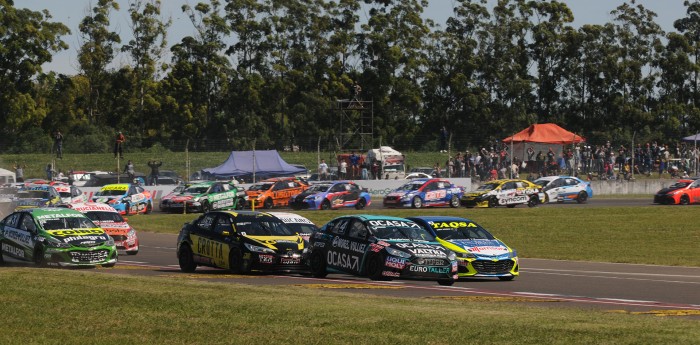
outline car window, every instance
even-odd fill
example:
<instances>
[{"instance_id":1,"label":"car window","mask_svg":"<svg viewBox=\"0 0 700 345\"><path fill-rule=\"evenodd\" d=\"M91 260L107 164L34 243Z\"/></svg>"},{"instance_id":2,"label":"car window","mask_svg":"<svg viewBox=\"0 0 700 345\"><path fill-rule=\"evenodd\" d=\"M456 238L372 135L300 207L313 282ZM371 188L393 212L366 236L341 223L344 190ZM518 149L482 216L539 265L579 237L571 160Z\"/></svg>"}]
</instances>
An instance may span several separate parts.
<instances>
[{"instance_id":1,"label":"car window","mask_svg":"<svg viewBox=\"0 0 700 345\"><path fill-rule=\"evenodd\" d=\"M355 220L350 227L350 229L348 235L349 237L363 240L367 238L368 231L366 225L362 222L358 220Z\"/></svg>"},{"instance_id":2,"label":"car window","mask_svg":"<svg viewBox=\"0 0 700 345\"><path fill-rule=\"evenodd\" d=\"M20 220L22 214L20 213L14 213L4 219L4 224L7 226L17 228L19 224L19 220Z\"/></svg>"},{"instance_id":3,"label":"car window","mask_svg":"<svg viewBox=\"0 0 700 345\"><path fill-rule=\"evenodd\" d=\"M502 190L516 189L516 184L513 182L508 182L503 185Z\"/></svg>"},{"instance_id":4,"label":"car window","mask_svg":"<svg viewBox=\"0 0 700 345\"><path fill-rule=\"evenodd\" d=\"M19 229L31 232L35 232L36 230L36 226L31 216L27 214L25 214L22 218L21 223Z\"/></svg>"},{"instance_id":5,"label":"car window","mask_svg":"<svg viewBox=\"0 0 700 345\"><path fill-rule=\"evenodd\" d=\"M329 192L338 192L343 191L345 190L344 185L345 184L336 184L331 188Z\"/></svg>"},{"instance_id":6,"label":"car window","mask_svg":"<svg viewBox=\"0 0 700 345\"><path fill-rule=\"evenodd\" d=\"M199 219L196 224L198 227L204 230L210 231L212 226L214 222L215 214L206 214Z\"/></svg>"},{"instance_id":7,"label":"car window","mask_svg":"<svg viewBox=\"0 0 700 345\"><path fill-rule=\"evenodd\" d=\"M214 228L214 232L220 235L223 231L227 231L231 232L232 231L231 220L229 216L227 215L221 215L223 216L218 217L216 221L216 224Z\"/></svg>"},{"instance_id":8,"label":"car window","mask_svg":"<svg viewBox=\"0 0 700 345\"><path fill-rule=\"evenodd\" d=\"M345 235L347 231L348 226L351 221L351 219L343 219L339 220L329 229L331 233L338 235Z\"/></svg>"}]
</instances>

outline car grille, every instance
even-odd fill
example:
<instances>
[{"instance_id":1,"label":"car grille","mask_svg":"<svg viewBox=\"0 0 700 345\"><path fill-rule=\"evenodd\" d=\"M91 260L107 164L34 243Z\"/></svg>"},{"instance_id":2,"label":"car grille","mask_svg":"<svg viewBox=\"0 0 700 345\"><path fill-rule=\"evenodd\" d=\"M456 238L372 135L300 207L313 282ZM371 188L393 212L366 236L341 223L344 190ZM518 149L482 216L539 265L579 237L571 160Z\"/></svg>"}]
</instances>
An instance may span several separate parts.
<instances>
[{"instance_id":1,"label":"car grille","mask_svg":"<svg viewBox=\"0 0 700 345\"><path fill-rule=\"evenodd\" d=\"M72 262L85 263L94 263L103 261L107 259L109 252L106 250L101 250L97 251L74 251L70 252Z\"/></svg>"},{"instance_id":2,"label":"car grille","mask_svg":"<svg viewBox=\"0 0 700 345\"><path fill-rule=\"evenodd\" d=\"M489 261L485 260L477 260L472 262L472 265L477 272L485 274L491 274L508 273L512 269L514 264L512 260Z\"/></svg>"},{"instance_id":3,"label":"car grille","mask_svg":"<svg viewBox=\"0 0 700 345\"><path fill-rule=\"evenodd\" d=\"M76 247L87 248L97 247L102 245L105 243L103 242L93 242L91 243L71 243L72 245Z\"/></svg>"},{"instance_id":4,"label":"car grille","mask_svg":"<svg viewBox=\"0 0 700 345\"><path fill-rule=\"evenodd\" d=\"M450 264L449 262L443 259L433 258L417 258L411 261L416 265L435 266L445 266Z\"/></svg>"}]
</instances>

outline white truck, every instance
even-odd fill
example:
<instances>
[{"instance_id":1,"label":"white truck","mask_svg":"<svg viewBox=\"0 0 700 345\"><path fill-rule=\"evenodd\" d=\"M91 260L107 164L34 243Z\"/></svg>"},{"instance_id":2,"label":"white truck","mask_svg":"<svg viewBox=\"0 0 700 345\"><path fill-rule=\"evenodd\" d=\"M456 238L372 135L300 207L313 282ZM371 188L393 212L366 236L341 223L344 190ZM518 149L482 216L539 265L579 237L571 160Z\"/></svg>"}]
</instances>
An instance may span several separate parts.
<instances>
[{"instance_id":1,"label":"white truck","mask_svg":"<svg viewBox=\"0 0 700 345\"><path fill-rule=\"evenodd\" d=\"M380 173L381 179L402 179L406 176L404 160L405 160L404 155L388 146L382 146L378 149L370 149L367 154L367 158L371 165L376 159L380 164L381 169Z\"/></svg>"}]
</instances>

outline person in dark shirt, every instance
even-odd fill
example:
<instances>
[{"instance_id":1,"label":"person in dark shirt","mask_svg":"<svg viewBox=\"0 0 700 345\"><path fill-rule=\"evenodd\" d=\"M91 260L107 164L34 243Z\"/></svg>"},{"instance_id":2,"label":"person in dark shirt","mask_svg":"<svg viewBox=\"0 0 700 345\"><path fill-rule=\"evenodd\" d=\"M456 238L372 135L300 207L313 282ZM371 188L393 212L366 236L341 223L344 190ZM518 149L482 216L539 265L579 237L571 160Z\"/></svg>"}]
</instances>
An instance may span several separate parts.
<instances>
[{"instance_id":1,"label":"person in dark shirt","mask_svg":"<svg viewBox=\"0 0 700 345\"><path fill-rule=\"evenodd\" d=\"M151 168L151 171L149 177L149 185L157 185L158 178L159 174L159 169L161 165L162 167L162 161L150 160L147 165Z\"/></svg>"},{"instance_id":2,"label":"person in dark shirt","mask_svg":"<svg viewBox=\"0 0 700 345\"><path fill-rule=\"evenodd\" d=\"M114 158L117 159L117 153L122 160L123 158L123 144L125 141L125 137L120 130L118 132L115 138L114 149Z\"/></svg>"}]
</instances>

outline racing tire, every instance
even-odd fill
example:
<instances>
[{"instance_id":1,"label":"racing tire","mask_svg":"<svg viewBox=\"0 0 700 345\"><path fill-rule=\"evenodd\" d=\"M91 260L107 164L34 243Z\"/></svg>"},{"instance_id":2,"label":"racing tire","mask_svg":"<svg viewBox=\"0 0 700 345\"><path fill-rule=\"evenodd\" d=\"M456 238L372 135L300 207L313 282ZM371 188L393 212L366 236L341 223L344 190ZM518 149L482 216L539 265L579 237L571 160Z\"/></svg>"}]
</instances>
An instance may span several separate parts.
<instances>
[{"instance_id":1,"label":"racing tire","mask_svg":"<svg viewBox=\"0 0 700 345\"><path fill-rule=\"evenodd\" d=\"M149 214L151 213L153 209L152 204L150 201L146 206L145 214Z\"/></svg>"},{"instance_id":2,"label":"racing tire","mask_svg":"<svg viewBox=\"0 0 700 345\"><path fill-rule=\"evenodd\" d=\"M415 196L417 197L414 197L411 203L412 208L418 209L422 207L423 206L422 201L423 200L419 198L421 197Z\"/></svg>"},{"instance_id":3,"label":"racing tire","mask_svg":"<svg viewBox=\"0 0 700 345\"><path fill-rule=\"evenodd\" d=\"M321 210L327 210L331 208L330 201L326 199L322 202L321 206Z\"/></svg>"},{"instance_id":4,"label":"racing tire","mask_svg":"<svg viewBox=\"0 0 700 345\"><path fill-rule=\"evenodd\" d=\"M488 208L493 208L497 206L498 204L498 202L495 197L491 197L488 201Z\"/></svg>"},{"instance_id":5,"label":"racing tire","mask_svg":"<svg viewBox=\"0 0 700 345\"><path fill-rule=\"evenodd\" d=\"M129 255L137 255L139 251L137 250L133 250L135 251L126 251L126 254Z\"/></svg>"},{"instance_id":6,"label":"racing tire","mask_svg":"<svg viewBox=\"0 0 700 345\"><path fill-rule=\"evenodd\" d=\"M239 250L235 249L230 252L229 257L229 271L234 274L246 274L250 272L250 264L245 262L243 259L242 254Z\"/></svg>"},{"instance_id":7,"label":"racing tire","mask_svg":"<svg viewBox=\"0 0 700 345\"><path fill-rule=\"evenodd\" d=\"M528 199L527 206L530 207L535 207L539 204L539 200L537 195L533 195Z\"/></svg>"},{"instance_id":8,"label":"racing tire","mask_svg":"<svg viewBox=\"0 0 700 345\"><path fill-rule=\"evenodd\" d=\"M325 278L327 275L326 262L322 254L318 251L312 253L309 259L309 267L312 277L319 278Z\"/></svg>"},{"instance_id":9,"label":"racing tire","mask_svg":"<svg viewBox=\"0 0 700 345\"><path fill-rule=\"evenodd\" d=\"M361 210L365 208L366 204L366 202L364 198L360 198L355 205L355 207L357 210Z\"/></svg>"},{"instance_id":10,"label":"racing tire","mask_svg":"<svg viewBox=\"0 0 700 345\"><path fill-rule=\"evenodd\" d=\"M264 203L263 206L265 209L272 209L274 205L273 204L272 200L269 198L267 198Z\"/></svg>"},{"instance_id":11,"label":"racing tire","mask_svg":"<svg viewBox=\"0 0 700 345\"><path fill-rule=\"evenodd\" d=\"M516 277L514 276L501 276L497 278L501 281L511 281Z\"/></svg>"},{"instance_id":12,"label":"racing tire","mask_svg":"<svg viewBox=\"0 0 700 345\"><path fill-rule=\"evenodd\" d=\"M576 201L580 204L586 203L588 196L587 192L583 191L580 191L578 195Z\"/></svg>"},{"instance_id":13,"label":"racing tire","mask_svg":"<svg viewBox=\"0 0 700 345\"><path fill-rule=\"evenodd\" d=\"M686 205L690 204L690 200L688 196L686 195L682 195L679 200L679 204L682 205Z\"/></svg>"},{"instance_id":14,"label":"racing tire","mask_svg":"<svg viewBox=\"0 0 700 345\"><path fill-rule=\"evenodd\" d=\"M381 280L392 280L382 275L383 262L383 258L379 255L372 255L369 259L366 265L365 270L366 275L372 280L378 281Z\"/></svg>"},{"instance_id":15,"label":"racing tire","mask_svg":"<svg viewBox=\"0 0 700 345\"><path fill-rule=\"evenodd\" d=\"M203 203L202 208L202 212L205 213L210 212L212 210L211 206L208 201L207 201Z\"/></svg>"},{"instance_id":16,"label":"racing tire","mask_svg":"<svg viewBox=\"0 0 700 345\"><path fill-rule=\"evenodd\" d=\"M33 256L33 260L36 266L39 267L48 267L47 262L45 257L43 248L39 246L34 251Z\"/></svg>"},{"instance_id":17,"label":"racing tire","mask_svg":"<svg viewBox=\"0 0 700 345\"><path fill-rule=\"evenodd\" d=\"M453 195L450 201L450 202L449 206L452 208L457 208L460 206L460 202L459 198L455 195Z\"/></svg>"},{"instance_id":18,"label":"racing tire","mask_svg":"<svg viewBox=\"0 0 700 345\"><path fill-rule=\"evenodd\" d=\"M439 285L444 286L451 286L454 284L455 280L453 279L441 279L437 281Z\"/></svg>"},{"instance_id":19,"label":"racing tire","mask_svg":"<svg viewBox=\"0 0 700 345\"><path fill-rule=\"evenodd\" d=\"M246 204L245 199L241 198L240 197L237 201L235 208L237 210L243 210Z\"/></svg>"},{"instance_id":20,"label":"racing tire","mask_svg":"<svg viewBox=\"0 0 700 345\"><path fill-rule=\"evenodd\" d=\"M178 254L178 261L181 271L187 273L191 273L196 270L197 264L194 262L192 250L188 244L182 245Z\"/></svg>"},{"instance_id":21,"label":"racing tire","mask_svg":"<svg viewBox=\"0 0 700 345\"><path fill-rule=\"evenodd\" d=\"M116 263L115 261L114 263L113 263L102 265L103 268L111 268L115 267Z\"/></svg>"}]
</instances>

